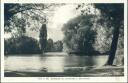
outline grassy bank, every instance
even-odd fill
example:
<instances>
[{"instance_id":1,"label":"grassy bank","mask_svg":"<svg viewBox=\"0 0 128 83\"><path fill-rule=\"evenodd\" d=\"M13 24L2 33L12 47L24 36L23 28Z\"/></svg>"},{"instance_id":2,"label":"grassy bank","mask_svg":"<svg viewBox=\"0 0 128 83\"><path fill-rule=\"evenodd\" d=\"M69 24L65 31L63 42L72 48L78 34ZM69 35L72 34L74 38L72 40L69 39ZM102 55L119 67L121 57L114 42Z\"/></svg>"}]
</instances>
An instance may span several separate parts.
<instances>
[{"instance_id":1,"label":"grassy bank","mask_svg":"<svg viewBox=\"0 0 128 83\"><path fill-rule=\"evenodd\" d=\"M124 70L123 66L104 66L102 67L97 68L89 67L70 67L66 68L64 72L55 72L57 73L49 72L45 72L43 71L37 72L21 71L5 71L5 77L100 77L115 76L123 76L124 74Z\"/></svg>"}]
</instances>

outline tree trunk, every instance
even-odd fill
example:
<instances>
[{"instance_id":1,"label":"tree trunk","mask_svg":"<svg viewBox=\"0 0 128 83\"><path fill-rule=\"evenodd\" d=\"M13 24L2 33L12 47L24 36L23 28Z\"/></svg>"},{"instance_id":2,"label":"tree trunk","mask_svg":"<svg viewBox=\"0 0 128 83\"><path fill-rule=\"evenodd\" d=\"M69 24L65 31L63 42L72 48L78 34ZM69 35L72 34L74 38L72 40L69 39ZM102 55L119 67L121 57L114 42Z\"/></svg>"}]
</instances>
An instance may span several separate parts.
<instances>
[{"instance_id":1,"label":"tree trunk","mask_svg":"<svg viewBox=\"0 0 128 83\"><path fill-rule=\"evenodd\" d=\"M114 25L117 27L114 27L114 29L112 41L110 51L109 57L106 65L113 65L113 63L115 56L117 48L119 35L119 27L121 27L117 24L118 25Z\"/></svg>"}]
</instances>

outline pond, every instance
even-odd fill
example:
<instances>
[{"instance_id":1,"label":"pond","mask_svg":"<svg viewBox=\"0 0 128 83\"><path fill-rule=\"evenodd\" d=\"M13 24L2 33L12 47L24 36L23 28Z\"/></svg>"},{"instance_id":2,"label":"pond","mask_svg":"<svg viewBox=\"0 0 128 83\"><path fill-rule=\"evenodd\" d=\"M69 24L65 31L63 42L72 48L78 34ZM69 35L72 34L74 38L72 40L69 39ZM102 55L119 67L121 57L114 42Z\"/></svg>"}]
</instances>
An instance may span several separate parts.
<instances>
[{"instance_id":1,"label":"pond","mask_svg":"<svg viewBox=\"0 0 128 83\"><path fill-rule=\"evenodd\" d=\"M71 67L83 67L96 66L96 67L104 65L106 62L108 57L107 55L91 56L81 56L73 55L69 55L65 53L54 53L50 52L52 53L47 53L43 55L39 54L31 55L15 55L5 56L5 71L28 71L37 72L41 71L52 72L64 72L66 68Z\"/></svg>"}]
</instances>

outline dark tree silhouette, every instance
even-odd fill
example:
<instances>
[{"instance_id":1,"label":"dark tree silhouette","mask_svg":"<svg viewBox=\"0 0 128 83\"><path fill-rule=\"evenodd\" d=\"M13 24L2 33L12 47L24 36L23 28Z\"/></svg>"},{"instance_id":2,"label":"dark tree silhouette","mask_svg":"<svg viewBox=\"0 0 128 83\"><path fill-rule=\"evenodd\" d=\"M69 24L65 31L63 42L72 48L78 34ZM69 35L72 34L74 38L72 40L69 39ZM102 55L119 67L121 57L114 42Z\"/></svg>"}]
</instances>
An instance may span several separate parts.
<instances>
[{"instance_id":1,"label":"dark tree silhouette","mask_svg":"<svg viewBox=\"0 0 128 83\"><path fill-rule=\"evenodd\" d=\"M43 24L40 30L40 36L39 34L40 41L39 39L40 45L40 47L43 54L46 49L47 39L47 31L46 24Z\"/></svg>"},{"instance_id":2,"label":"dark tree silhouette","mask_svg":"<svg viewBox=\"0 0 128 83\"><path fill-rule=\"evenodd\" d=\"M122 4L94 4L97 9L98 7L99 11L100 9L103 17L106 21L104 22L108 22L107 23L109 27L114 27L113 34L113 36L111 46L108 60L106 64L107 65L112 65L114 60L117 48L118 40L119 36L120 32L119 34L119 29L123 26L124 16L124 5Z\"/></svg>"}]
</instances>

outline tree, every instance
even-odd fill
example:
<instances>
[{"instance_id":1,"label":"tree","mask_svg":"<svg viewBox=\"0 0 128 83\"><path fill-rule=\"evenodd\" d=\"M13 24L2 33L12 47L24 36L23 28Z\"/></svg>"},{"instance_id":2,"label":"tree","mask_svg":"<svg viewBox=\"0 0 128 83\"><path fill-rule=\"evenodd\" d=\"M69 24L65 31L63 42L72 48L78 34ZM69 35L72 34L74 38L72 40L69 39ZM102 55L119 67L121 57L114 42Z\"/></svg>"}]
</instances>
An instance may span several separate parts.
<instances>
[{"instance_id":1,"label":"tree","mask_svg":"<svg viewBox=\"0 0 128 83\"><path fill-rule=\"evenodd\" d=\"M109 27L113 27L114 28L113 31L113 36L110 50L109 57L107 63L107 65L112 65L114 60L117 48L118 40L120 32L120 28L123 27L124 15L124 5L122 4L94 4L96 8L98 8L100 10L103 17L104 18L106 19L103 21L102 19L102 22L106 22L107 22L107 23Z\"/></svg>"},{"instance_id":2,"label":"tree","mask_svg":"<svg viewBox=\"0 0 128 83\"><path fill-rule=\"evenodd\" d=\"M55 42L54 43L53 51L56 52L62 52L63 50L63 45L62 41L59 40Z\"/></svg>"},{"instance_id":3,"label":"tree","mask_svg":"<svg viewBox=\"0 0 128 83\"><path fill-rule=\"evenodd\" d=\"M49 52L53 51L53 47L54 49L53 44L53 40L51 38L47 40L47 42L46 51L48 52L51 51Z\"/></svg>"},{"instance_id":4,"label":"tree","mask_svg":"<svg viewBox=\"0 0 128 83\"><path fill-rule=\"evenodd\" d=\"M4 18L4 22L5 20L4 24L5 28L4 27L5 31L9 32L15 27L11 28L10 26L12 22L13 24L14 25L18 24L23 25L25 24L26 26L29 22L26 21L30 18L34 19L32 20L37 20L37 21L41 20L42 23L42 21L45 22L46 20L45 13L41 12L44 11L46 8L47 10L50 6L46 4L37 4L39 5L35 4L17 4L19 3L13 4L8 3L4 4L4 15L5 13ZM19 22L15 23L17 20L17 19L21 20L20 19L24 19L24 23L17 23ZM20 14L21 16L19 19L18 17ZM24 29L26 28L24 27L19 27Z\"/></svg>"},{"instance_id":5,"label":"tree","mask_svg":"<svg viewBox=\"0 0 128 83\"><path fill-rule=\"evenodd\" d=\"M21 37L13 38L14 37L7 39L5 39L4 42L5 43L4 48L5 55L12 54L29 54L40 53L39 44L39 42L35 39L30 37L24 36L19 36Z\"/></svg>"},{"instance_id":6,"label":"tree","mask_svg":"<svg viewBox=\"0 0 128 83\"><path fill-rule=\"evenodd\" d=\"M94 15L81 15L77 17L72 19L66 24L63 26L63 31L65 35L64 42L72 53L72 51L74 52L85 53L89 54L93 52L95 52L93 48L93 44L95 41L95 37L96 33L93 29L92 26L93 28L93 21Z\"/></svg>"},{"instance_id":7,"label":"tree","mask_svg":"<svg viewBox=\"0 0 128 83\"><path fill-rule=\"evenodd\" d=\"M40 36L39 34L40 41L39 39L40 45L40 47L43 54L45 50L46 52L47 39L47 29L46 24L43 24L40 30Z\"/></svg>"}]
</instances>

